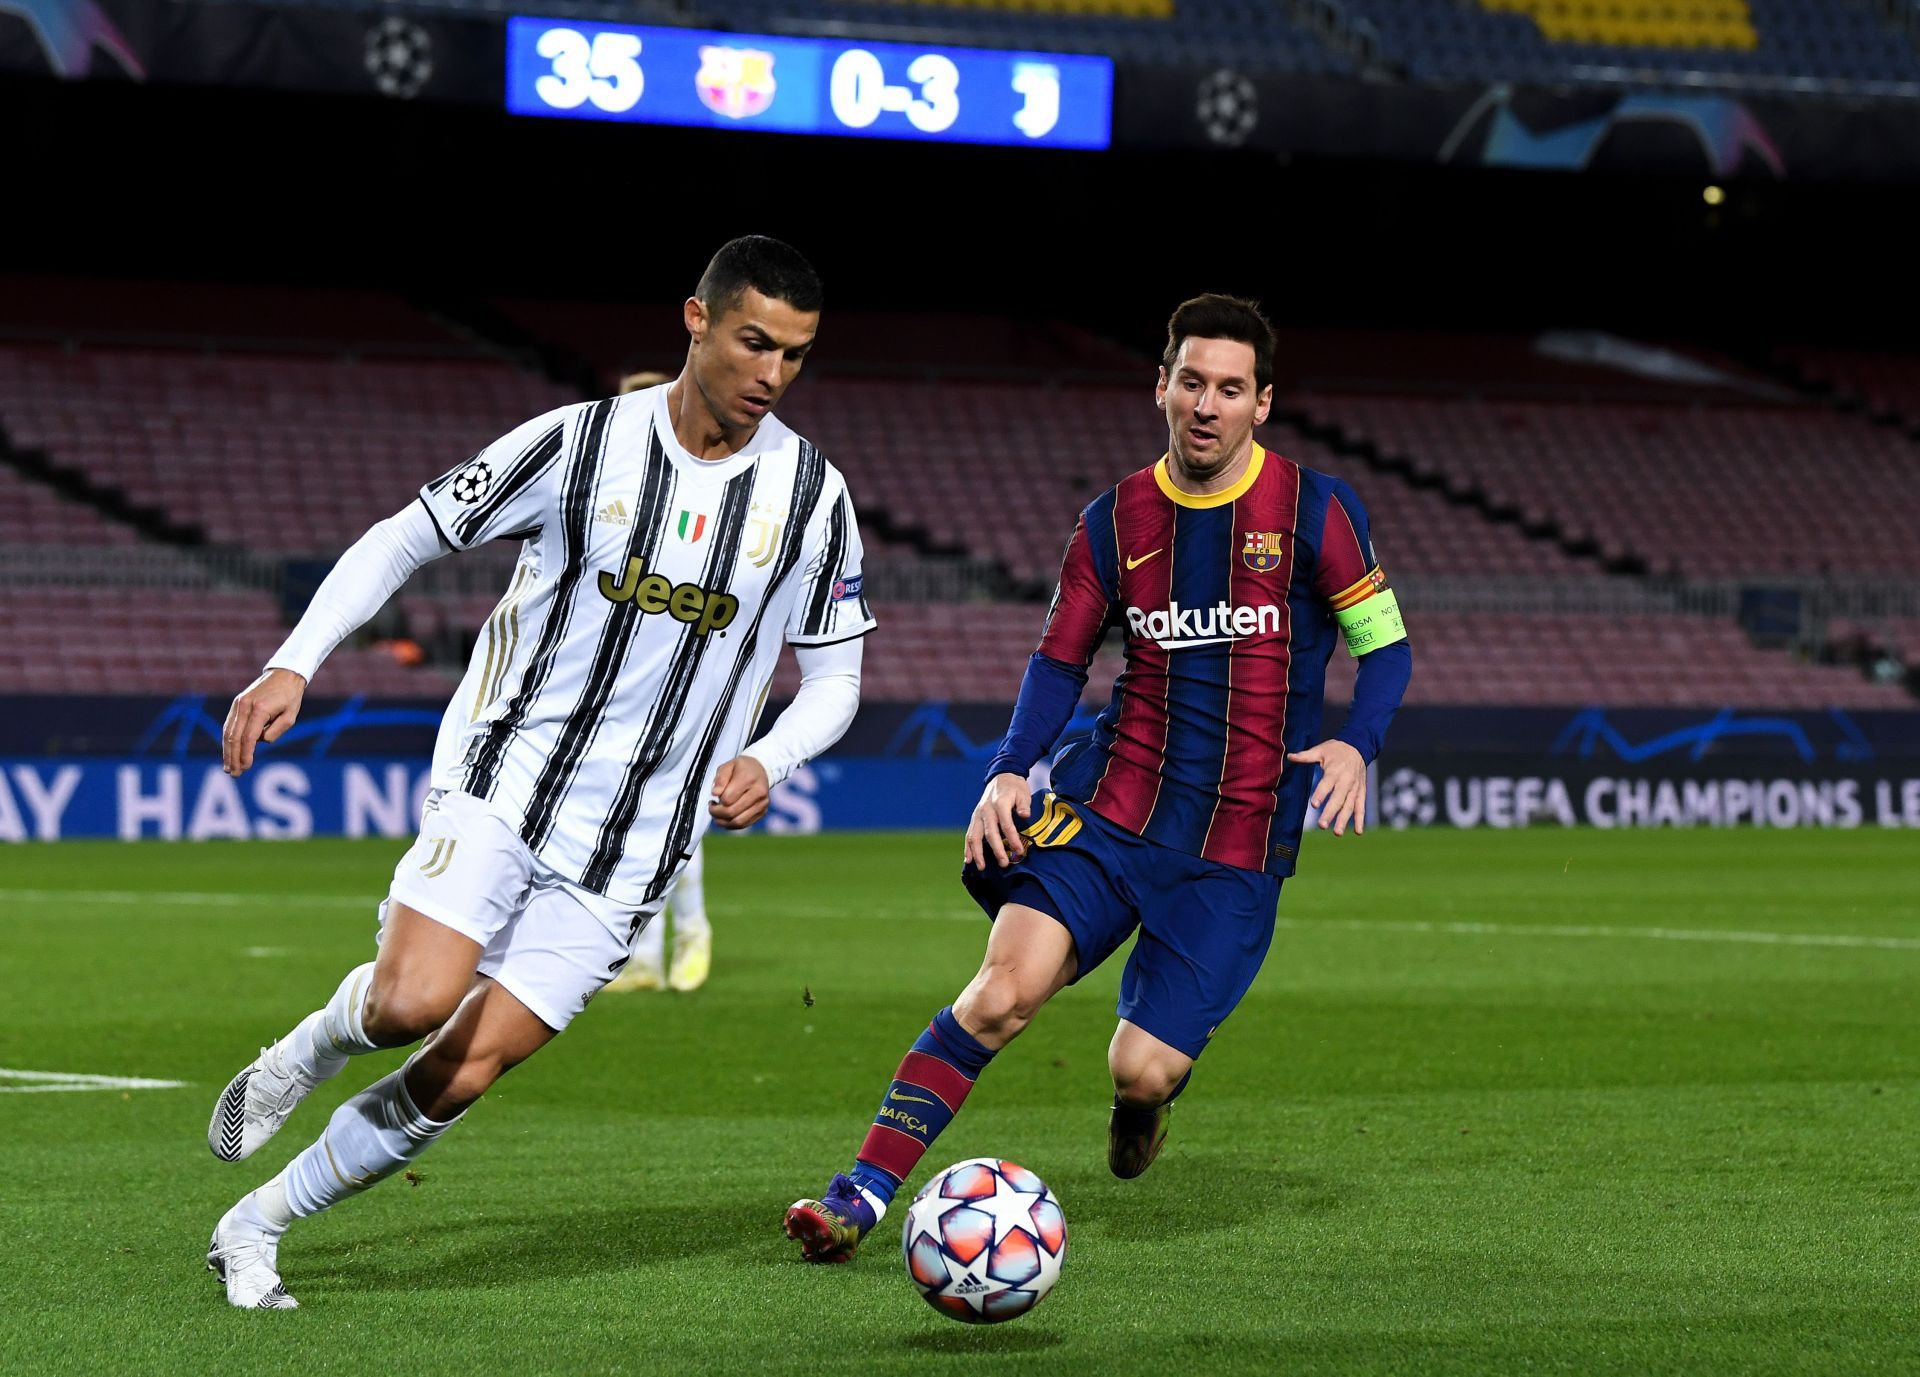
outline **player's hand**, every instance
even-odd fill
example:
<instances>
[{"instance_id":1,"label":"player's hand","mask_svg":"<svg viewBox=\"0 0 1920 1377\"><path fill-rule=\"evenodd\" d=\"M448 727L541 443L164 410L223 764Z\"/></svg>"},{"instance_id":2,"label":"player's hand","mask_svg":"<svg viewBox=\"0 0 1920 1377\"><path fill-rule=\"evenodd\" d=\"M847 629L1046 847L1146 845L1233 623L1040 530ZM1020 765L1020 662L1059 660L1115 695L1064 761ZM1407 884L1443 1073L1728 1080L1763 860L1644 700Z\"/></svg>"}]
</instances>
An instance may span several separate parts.
<instances>
[{"instance_id":1,"label":"player's hand","mask_svg":"<svg viewBox=\"0 0 1920 1377\"><path fill-rule=\"evenodd\" d=\"M751 756L741 755L721 765L716 773L709 809L713 821L721 827L736 830L751 826L766 813L770 799L769 776L764 766Z\"/></svg>"},{"instance_id":2,"label":"player's hand","mask_svg":"<svg viewBox=\"0 0 1920 1377\"><path fill-rule=\"evenodd\" d=\"M307 682L301 675L283 668L270 668L234 699L223 728L223 766L227 774L237 777L252 766L256 746L260 741L275 742L296 722Z\"/></svg>"},{"instance_id":3,"label":"player's hand","mask_svg":"<svg viewBox=\"0 0 1920 1377\"><path fill-rule=\"evenodd\" d=\"M1324 829L1330 826L1336 836L1344 835L1345 827L1351 823L1357 836L1363 834L1366 796L1366 764L1358 750L1345 742L1329 739L1307 750L1288 754L1287 759L1295 763L1320 765L1323 776L1310 801L1319 811L1319 826Z\"/></svg>"},{"instance_id":4,"label":"player's hand","mask_svg":"<svg viewBox=\"0 0 1920 1377\"><path fill-rule=\"evenodd\" d=\"M967 830L963 855L967 863L984 871L988 852L1002 868L1024 857L1025 847L1016 819L1025 820L1030 816L1030 793L1025 776L1003 772L990 780L972 816Z\"/></svg>"}]
</instances>

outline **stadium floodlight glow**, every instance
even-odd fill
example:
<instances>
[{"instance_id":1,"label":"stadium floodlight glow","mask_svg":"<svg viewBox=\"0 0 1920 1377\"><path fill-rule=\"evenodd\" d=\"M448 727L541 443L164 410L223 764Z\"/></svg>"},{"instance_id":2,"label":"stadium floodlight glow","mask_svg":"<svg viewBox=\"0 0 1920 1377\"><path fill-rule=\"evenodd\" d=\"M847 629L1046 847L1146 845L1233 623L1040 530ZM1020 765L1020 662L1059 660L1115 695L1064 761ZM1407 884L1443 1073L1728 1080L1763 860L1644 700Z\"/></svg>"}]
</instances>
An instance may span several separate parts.
<instances>
[{"instance_id":1,"label":"stadium floodlight glow","mask_svg":"<svg viewBox=\"0 0 1920 1377\"><path fill-rule=\"evenodd\" d=\"M811 134L1105 150L1111 143L1113 62L1101 56L974 49L597 24L518 16L508 20L505 104L510 112L523 115Z\"/></svg>"},{"instance_id":2,"label":"stadium floodlight glow","mask_svg":"<svg viewBox=\"0 0 1920 1377\"><path fill-rule=\"evenodd\" d=\"M1706 204L1710 206L1719 206L1725 201L1725 193L1721 186L1710 184L1703 189L1702 196Z\"/></svg>"}]
</instances>

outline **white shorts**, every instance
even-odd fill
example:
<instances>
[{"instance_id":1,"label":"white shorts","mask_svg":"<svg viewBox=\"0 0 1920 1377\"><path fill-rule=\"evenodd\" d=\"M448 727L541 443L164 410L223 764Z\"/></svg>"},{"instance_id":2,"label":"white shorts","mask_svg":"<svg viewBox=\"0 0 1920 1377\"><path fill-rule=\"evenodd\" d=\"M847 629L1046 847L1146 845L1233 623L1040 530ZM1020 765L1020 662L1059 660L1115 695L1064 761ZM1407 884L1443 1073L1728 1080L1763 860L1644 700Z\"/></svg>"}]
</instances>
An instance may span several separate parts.
<instances>
[{"instance_id":1,"label":"white shorts","mask_svg":"<svg viewBox=\"0 0 1920 1377\"><path fill-rule=\"evenodd\" d=\"M484 949L477 970L498 982L551 1028L562 1030L627 961L632 938L659 914L659 903L639 911L586 889L552 870L529 851L513 826L477 798L460 792L443 792L429 797L417 841L396 866L390 898L473 940ZM389 906L381 905L383 930Z\"/></svg>"}]
</instances>

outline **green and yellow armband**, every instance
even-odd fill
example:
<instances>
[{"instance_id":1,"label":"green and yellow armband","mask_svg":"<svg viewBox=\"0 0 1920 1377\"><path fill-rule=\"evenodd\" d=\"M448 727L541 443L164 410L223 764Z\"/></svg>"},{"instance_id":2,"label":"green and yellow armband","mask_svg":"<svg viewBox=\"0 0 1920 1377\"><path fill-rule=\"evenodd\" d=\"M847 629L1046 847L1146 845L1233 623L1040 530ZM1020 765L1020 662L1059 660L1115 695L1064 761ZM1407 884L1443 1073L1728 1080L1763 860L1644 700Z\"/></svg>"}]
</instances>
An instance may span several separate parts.
<instances>
[{"instance_id":1,"label":"green and yellow armband","mask_svg":"<svg viewBox=\"0 0 1920 1377\"><path fill-rule=\"evenodd\" d=\"M1358 657L1380 648L1406 639L1407 633L1395 594L1391 589L1385 589L1356 605L1336 611L1334 615L1344 634L1349 654Z\"/></svg>"}]
</instances>

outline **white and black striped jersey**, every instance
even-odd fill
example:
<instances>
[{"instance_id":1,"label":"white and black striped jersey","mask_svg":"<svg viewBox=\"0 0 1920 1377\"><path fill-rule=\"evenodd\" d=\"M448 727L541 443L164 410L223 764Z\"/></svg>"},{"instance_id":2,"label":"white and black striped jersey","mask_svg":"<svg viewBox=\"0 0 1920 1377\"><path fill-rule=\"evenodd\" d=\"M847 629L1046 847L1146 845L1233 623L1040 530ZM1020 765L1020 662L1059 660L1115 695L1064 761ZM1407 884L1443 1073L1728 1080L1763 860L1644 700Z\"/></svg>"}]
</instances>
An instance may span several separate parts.
<instances>
[{"instance_id":1,"label":"white and black striped jersey","mask_svg":"<svg viewBox=\"0 0 1920 1377\"><path fill-rule=\"evenodd\" d=\"M620 902L648 904L663 894L708 825L706 803L716 767L740 752L759 714L784 640L801 646L865 635L875 624L862 590L862 546L843 477L812 445L769 414L746 449L724 460L698 461L677 442L662 387L566 407L529 421L422 489L421 498L448 543L461 550L500 537L524 542L510 585L482 632L436 747L433 786L482 796L517 823L524 842L554 870Z\"/></svg>"}]
</instances>

